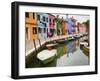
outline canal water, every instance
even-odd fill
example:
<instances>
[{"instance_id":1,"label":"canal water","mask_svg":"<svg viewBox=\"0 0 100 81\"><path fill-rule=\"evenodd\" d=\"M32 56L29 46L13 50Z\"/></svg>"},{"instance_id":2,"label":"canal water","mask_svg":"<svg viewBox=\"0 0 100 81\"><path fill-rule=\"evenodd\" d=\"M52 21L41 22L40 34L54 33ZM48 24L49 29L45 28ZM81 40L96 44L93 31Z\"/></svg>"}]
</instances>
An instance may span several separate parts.
<instances>
[{"instance_id":1,"label":"canal water","mask_svg":"<svg viewBox=\"0 0 100 81\"><path fill-rule=\"evenodd\" d=\"M55 59L50 62L46 64L44 64L39 60L37 59L36 54L33 54L29 60L26 64L26 68L32 68L47 67L57 67L72 66L78 66L89 65L89 55L84 54L82 50L80 48L80 40L82 41L82 38L77 40L70 41L66 43L62 44L60 44L55 48L56 50L57 56L54 58Z\"/></svg>"}]
</instances>

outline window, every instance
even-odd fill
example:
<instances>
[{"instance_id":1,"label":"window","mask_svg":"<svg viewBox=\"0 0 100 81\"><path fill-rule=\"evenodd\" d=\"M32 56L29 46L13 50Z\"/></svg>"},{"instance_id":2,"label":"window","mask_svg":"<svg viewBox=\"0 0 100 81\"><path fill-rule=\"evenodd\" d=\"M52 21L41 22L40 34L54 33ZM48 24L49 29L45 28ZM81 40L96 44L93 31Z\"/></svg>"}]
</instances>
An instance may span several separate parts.
<instances>
[{"instance_id":1,"label":"window","mask_svg":"<svg viewBox=\"0 0 100 81\"><path fill-rule=\"evenodd\" d=\"M43 16L43 21L45 21L45 16Z\"/></svg>"},{"instance_id":2,"label":"window","mask_svg":"<svg viewBox=\"0 0 100 81\"><path fill-rule=\"evenodd\" d=\"M33 27L33 34L37 34L37 28L35 27Z\"/></svg>"},{"instance_id":3,"label":"window","mask_svg":"<svg viewBox=\"0 0 100 81\"><path fill-rule=\"evenodd\" d=\"M44 33L46 33L46 28L44 28Z\"/></svg>"},{"instance_id":4,"label":"window","mask_svg":"<svg viewBox=\"0 0 100 81\"><path fill-rule=\"evenodd\" d=\"M44 27L47 27L46 23L44 23Z\"/></svg>"},{"instance_id":5,"label":"window","mask_svg":"<svg viewBox=\"0 0 100 81\"><path fill-rule=\"evenodd\" d=\"M37 20L40 20L40 15L37 15Z\"/></svg>"},{"instance_id":6,"label":"window","mask_svg":"<svg viewBox=\"0 0 100 81\"><path fill-rule=\"evenodd\" d=\"M51 25L51 17L49 20L49 25Z\"/></svg>"},{"instance_id":7,"label":"window","mask_svg":"<svg viewBox=\"0 0 100 81\"><path fill-rule=\"evenodd\" d=\"M53 25L55 22L53 18L53 20Z\"/></svg>"},{"instance_id":8,"label":"window","mask_svg":"<svg viewBox=\"0 0 100 81\"><path fill-rule=\"evenodd\" d=\"M48 18L46 18L47 23L48 22Z\"/></svg>"},{"instance_id":9,"label":"window","mask_svg":"<svg viewBox=\"0 0 100 81\"><path fill-rule=\"evenodd\" d=\"M29 18L29 13L27 11L25 14L25 17Z\"/></svg>"},{"instance_id":10,"label":"window","mask_svg":"<svg viewBox=\"0 0 100 81\"><path fill-rule=\"evenodd\" d=\"M35 13L33 13L33 19L35 19Z\"/></svg>"},{"instance_id":11,"label":"window","mask_svg":"<svg viewBox=\"0 0 100 81\"><path fill-rule=\"evenodd\" d=\"M41 33L42 29L40 28L38 28L38 32Z\"/></svg>"}]
</instances>

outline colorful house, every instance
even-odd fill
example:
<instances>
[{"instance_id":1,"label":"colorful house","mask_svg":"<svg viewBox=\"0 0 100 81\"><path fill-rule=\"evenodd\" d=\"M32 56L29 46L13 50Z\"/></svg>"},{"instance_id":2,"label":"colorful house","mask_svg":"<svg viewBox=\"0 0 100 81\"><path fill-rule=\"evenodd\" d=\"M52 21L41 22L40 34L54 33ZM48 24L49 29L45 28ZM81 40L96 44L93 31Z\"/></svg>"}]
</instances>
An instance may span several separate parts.
<instances>
[{"instance_id":1,"label":"colorful house","mask_svg":"<svg viewBox=\"0 0 100 81\"><path fill-rule=\"evenodd\" d=\"M37 18L38 26L38 30L39 38L46 39L47 38L47 34L49 25L48 20L48 14L44 13L37 13Z\"/></svg>"},{"instance_id":2,"label":"colorful house","mask_svg":"<svg viewBox=\"0 0 100 81\"><path fill-rule=\"evenodd\" d=\"M87 26L85 24L81 24L79 28L80 33L86 33L87 31Z\"/></svg>"},{"instance_id":3,"label":"colorful house","mask_svg":"<svg viewBox=\"0 0 100 81\"><path fill-rule=\"evenodd\" d=\"M48 34L50 34L50 37L54 35L55 29L55 16L51 14L48 14L49 26L48 31L49 29Z\"/></svg>"},{"instance_id":4,"label":"colorful house","mask_svg":"<svg viewBox=\"0 0 100 81\"><path fill-rule=\"evenodd\" d=\"M61 32L62 23L60 17L59 19L59 15L57 15L56 19L55 17L56 27L57 35L61 35L62 31Z\"/></svg>"},{"instance_id":5,"label":"colorful house","mask_svg":"<svg viewBox=\"0 0 100 81\"><path fill-rule=\"evenodd\" d=\"M62 35L66 35L67 33L68 22L67 21L63 19L63 16L62 18Z\"/></svg>"},{"instance_id":6,"label":"colorful house","mask_svg":"<svg viewBox=\"0 0 100 81\"><path fill-rule=\"evenodd\" d=\"M77 21L74 26L74 34L78 34L79 32L79 26Z\"/></svg>"},{"instance_id":7,"label":"colorful house","mask_svg":"<svg viewBox=\"0 0 100 81\"><path fill-rule=\"evenodd\" d=\"M32 12L26 12L25 15L25 24L26 30L25 28L26 32L26 39L29 40L34 40L38 38L38 36L37 32L38 34L37 29L37 17L36 13Z\"/></svg>"},{"instance_id":8,"label":"colorful house","mask_svg":"<svg viewBox=\"0 0 100 81\"><path fill-rule=\"evenodd\" d=\"M72 18L68 18L68 34L72 34L73 33L74 21L73 23Z\"/></svg>"}]
</instances>

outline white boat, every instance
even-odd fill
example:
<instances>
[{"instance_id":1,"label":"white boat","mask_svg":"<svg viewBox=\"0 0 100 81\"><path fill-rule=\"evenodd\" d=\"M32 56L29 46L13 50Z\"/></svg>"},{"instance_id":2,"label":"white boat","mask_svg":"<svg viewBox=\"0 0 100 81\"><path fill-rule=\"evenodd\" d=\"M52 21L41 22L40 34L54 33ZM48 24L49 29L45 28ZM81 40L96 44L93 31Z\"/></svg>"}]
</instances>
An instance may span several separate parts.
<instances>
[{"instance_id":1,"label":"white boat","mask_svg":"<svg viewBox=\"0 0 100 81\"><path fill-rule=\"evenodd\" d=\"M86 42L80 42L80 45L88 46L88 43Z\"/></svg>"},{"instance_id":2,"label":"white boat","mask_svg":"<svg viewBox=\"0 0 100 81\"><path fill-rule=\"evenodd\" d=\"M67 40L70 41L70 40L74 40L74 39L73 35L72 37L68 37Z\"/></svg>"},{"instance_id":3,"label":"white boat","mask_svg":"<svg viewBox=\"0 0 100 81\"><path fill-rule=\"evenodd\" d=\"M58 44L48 44L45 46L50 47L57 45Z\"/></svg>"},{"instance_id":4,"label":"white boat","mask_svg":"<svg viewBox=\"0 0 100 81\"><path fill-rule=\"evenodd\" d=\"M85 45L87 48L88 44L87 42L80 42L80 49L84 49L83 48Z\"/></svg>"},{"instance_id":5,"label":"white boat","mask_svg":"<svg viewBox=\"0 0 100 81\"><path fill-rule=\"evenodd\" d=\"M37 58L44 64L46 64L50 62L55 58L56 54L56 49L52 49L54 50L44 50L37 54Z\"/></svg>"}]
</instances>

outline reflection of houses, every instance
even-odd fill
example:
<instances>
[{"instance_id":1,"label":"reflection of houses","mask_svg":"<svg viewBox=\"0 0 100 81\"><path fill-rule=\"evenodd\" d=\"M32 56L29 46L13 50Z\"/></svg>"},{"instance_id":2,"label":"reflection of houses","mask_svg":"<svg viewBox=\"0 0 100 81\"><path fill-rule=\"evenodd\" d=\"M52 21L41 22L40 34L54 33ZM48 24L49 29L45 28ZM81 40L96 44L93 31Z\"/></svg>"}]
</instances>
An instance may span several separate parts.
<instances>
[{"instance_id":1,"label":"reflection of houses","mask_svg":"<svg viewBox=\"0 0 100 81\"><path fill-rule=\"evenodd\" d=\"M72 53L76 51L76 46L75 42L69 42L67 45L68 49L67 53Z\"/></svg>"},{"instance_id":2,"label":"reflection of houses","mask_svg":"<svg viewBox=\"0 0 100 81\"><path fill-rule=\"evenodd\" d=\"M30 40L34 40L38 38L37 31L37 20L36 13L30 12L26 12L25 15L25 19L26 17L25 21L26 31L26 39Z\"/></svg>"},{"instance_id":3,"label":"reflection of houses","mask_svg":"<svg viewBox=\"0 0 100 81\"><path fill-rule=\"evenodd\" d=\"M57 49L57 56L58 58L62 56L67 53L67 48L66 43L65 45L59 46Z\"/></svg>"}]
</instances>

